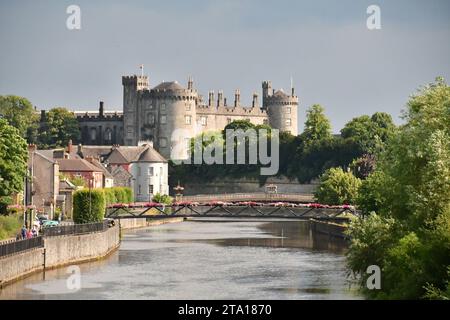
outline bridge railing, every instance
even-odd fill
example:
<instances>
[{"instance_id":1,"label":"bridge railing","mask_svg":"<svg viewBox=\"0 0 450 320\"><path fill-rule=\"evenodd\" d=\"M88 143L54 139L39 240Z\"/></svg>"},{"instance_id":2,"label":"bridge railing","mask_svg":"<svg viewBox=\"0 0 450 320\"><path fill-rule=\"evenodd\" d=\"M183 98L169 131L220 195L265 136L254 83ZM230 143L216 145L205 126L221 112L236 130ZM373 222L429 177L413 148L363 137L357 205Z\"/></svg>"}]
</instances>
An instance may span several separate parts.
<instances>
[{"instance_id":1,"label":"bridge railing","mask_svg":"<svg viewBox=\"0 0 450 320\"><path fill-rule=\"evenodd\" d=\"M47 237L67 235L83 234L87 233L100 232L108 229L108 221L104 220L106 221L94 223L78 224L58 226L52 227L48 227L43 229L43 236Z\"/></svg>"},{"instance_id":2,"label":"bridge railing","mask_svg":"<svg viewBox=\"0 0 450 320\"><path fill-rule=\"evenodd\" d=\"M299 194L277 193L233 193L231 194L207 194L188 196L183 196L183 201L201 202L216 201L288 201L306 203L310 203L314 201L314 196L311 194Z\"/></svg>"}]
</instances>

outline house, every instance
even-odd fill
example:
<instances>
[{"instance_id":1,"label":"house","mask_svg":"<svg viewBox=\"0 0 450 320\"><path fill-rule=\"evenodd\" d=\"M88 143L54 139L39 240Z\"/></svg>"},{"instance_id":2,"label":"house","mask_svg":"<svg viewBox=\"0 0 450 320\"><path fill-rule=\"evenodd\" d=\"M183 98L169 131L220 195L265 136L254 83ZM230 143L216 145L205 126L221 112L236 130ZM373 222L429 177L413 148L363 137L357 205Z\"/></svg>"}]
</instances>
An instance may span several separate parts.
<instances>
[{"instance_id":1,"label":"house","mask_svg":"<svg viewBox=\"0 0 450 320\"><path fill-rule=\"evenodd\" d=\"M63 174L72 178L81 178L85 181L85 186L91 188L103 188L103 173L101 169L95 166L86 160L82 159L55 159L59 165L59 171Z\"/></svg>"},{"instance_id":2,"label":"house","mask_svg":"<svg viewBox=\"0 0 450 320\"><path fill-rule=\"evenodd\" d=\"M59 164L52 157L48 157L46 153L36 149L36 145L32 144L28 146L29 157L28 158L28 167L29 177L26 184L26 203L29 205L35 205L40 211L44 211L52 216L55 207L57 203L57 197L59 194Z\"/></svg>"},{"instance_id":3,"label":"house","mask_svg":"<svg viewBox=\"0 0 450 320\"><path fill-rule=\"evenodd\" d=\"M158 193L163 194L168 194L169 190L168 183L168 161L163 157L154 149L150 146L146 144L146 149L134 159L130 162L130 171L133 177L133 189L136 201L141 202L148 201L152 201L153 196Z\"/></svg>"}]
</instances>

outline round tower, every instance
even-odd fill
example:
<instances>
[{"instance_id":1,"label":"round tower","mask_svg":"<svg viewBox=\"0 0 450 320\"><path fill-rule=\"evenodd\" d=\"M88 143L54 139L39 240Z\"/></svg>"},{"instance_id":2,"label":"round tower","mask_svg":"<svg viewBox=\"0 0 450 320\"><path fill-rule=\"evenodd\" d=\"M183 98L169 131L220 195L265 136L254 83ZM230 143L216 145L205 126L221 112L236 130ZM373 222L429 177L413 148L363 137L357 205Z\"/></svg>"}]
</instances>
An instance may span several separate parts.
<instances>
[{"instance_id":1,"label":"round tower","mask_svg":"<svg viewBox=\"0 0 450 320\"><path fill-rule=\"evenodd\" d=\"M268 80L263 83L263 108L267 111L269 123L272 128L280 130L280 132L289 132L293 135L298 135L298 98L294 92L294 88L292 88L290 94L285 93L282 89L276 91L271 89L271 84Z\"/></svg>"},{"instance_id":2,"label":"round tower","mask_svg":"<svg viewBox=\"0 0 450 320\"><path fill-rule=\"evenodd\" d=\"M158 124L158 135L155 143L159 152L168 159L183 159L187 158L190 139L196 135L196 104L198 97L197 90L193 89L193 84L191 78L186 89L177 82L163 82L149 91L152 97L158 114L157 122Z\"/></svg>"}]
</instances>

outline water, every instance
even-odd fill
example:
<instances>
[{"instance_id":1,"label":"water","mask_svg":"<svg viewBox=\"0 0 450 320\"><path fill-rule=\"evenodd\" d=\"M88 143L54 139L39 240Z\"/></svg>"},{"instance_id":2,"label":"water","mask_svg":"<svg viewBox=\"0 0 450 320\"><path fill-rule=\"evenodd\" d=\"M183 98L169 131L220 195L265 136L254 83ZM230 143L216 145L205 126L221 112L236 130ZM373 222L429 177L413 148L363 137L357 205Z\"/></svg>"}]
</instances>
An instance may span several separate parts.
<instances>
[{"instance_id":1,"label":"water","mask_svg":"<svg viewBox=\"0 0 450 320\"><path fill-rule=\"evenodd\" d=\"M75 290L66 284L70 275L67 268L47 271L44 282L42 274L37 274L10 285L0 291L0 299L361 299L355 289L350 288L346 277L345 258L346 243L338 239L330 240L327 236L311 234L308 222L290 221L221 221L215 220L197 220L154 227L125 233L119 250L104 260L79 265L81 272L81 289Z\"/></svg>"}]
</instances>

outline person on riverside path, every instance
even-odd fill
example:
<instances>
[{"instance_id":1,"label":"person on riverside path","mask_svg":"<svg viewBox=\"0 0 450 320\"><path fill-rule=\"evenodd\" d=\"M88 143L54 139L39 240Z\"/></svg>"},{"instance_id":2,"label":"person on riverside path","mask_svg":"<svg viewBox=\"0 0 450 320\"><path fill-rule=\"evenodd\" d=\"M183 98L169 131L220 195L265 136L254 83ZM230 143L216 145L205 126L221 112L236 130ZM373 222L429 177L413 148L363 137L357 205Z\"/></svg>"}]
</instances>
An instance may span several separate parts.
<instances>
[{"instance_id":1,"label":"person on riverside path","mask_svg":"<svg viewBox=\"0 0 450 320\"><path fill-rule=\"evenodd\" d=\"M26 239L27 237L27 230L25 225L24 225L21 230L21 235L22 239Z\"/></svg>"}]
</instances>

